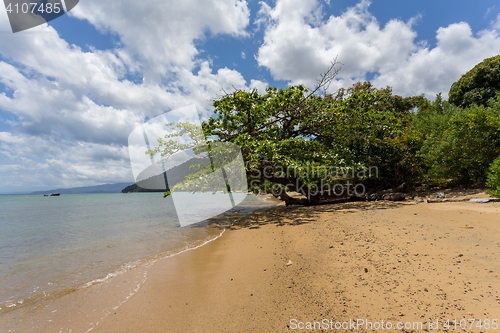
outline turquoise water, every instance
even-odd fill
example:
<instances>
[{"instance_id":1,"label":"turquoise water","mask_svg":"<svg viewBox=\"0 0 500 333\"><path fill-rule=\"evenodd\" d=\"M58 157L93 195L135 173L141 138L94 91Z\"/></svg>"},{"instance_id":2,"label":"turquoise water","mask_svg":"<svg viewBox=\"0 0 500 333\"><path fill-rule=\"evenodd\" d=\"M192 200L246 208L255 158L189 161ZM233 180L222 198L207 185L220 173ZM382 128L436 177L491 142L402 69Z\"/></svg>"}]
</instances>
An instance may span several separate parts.
<instances>
[{"instance_id":1,"label":"turquoise water","mask_svg":"<svg viewBox=\"0 0 500 333\"><path fill-rule=\"evenodd\" d=\"M221 229L209 226L207 221L180 228L172 201L168 198L164 199L161 193L139 193L123 194L64 194L59 197L46 197L39 195L0 195L0 312L9 311L35 300L39 300L66 289L87 284L132 268L151 258L173 254L187 248L196 246L220 235ZM273 205L265 199L249 195L240 206L248 208L252 208ZM194 194L185 193L193 203L193 207L202 206L204 196L213 194Z\"/></svg>"}]
</instances>

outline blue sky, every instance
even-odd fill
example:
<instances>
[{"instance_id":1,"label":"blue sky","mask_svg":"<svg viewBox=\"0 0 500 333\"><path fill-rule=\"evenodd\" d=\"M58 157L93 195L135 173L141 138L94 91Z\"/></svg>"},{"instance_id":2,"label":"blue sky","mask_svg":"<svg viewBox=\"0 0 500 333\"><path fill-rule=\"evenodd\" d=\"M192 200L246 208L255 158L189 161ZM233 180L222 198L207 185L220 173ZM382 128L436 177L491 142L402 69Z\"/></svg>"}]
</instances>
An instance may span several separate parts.
<instances>
[{"instance_id":1,"label":"blue sky","mask_svg":"<svg viewBox=\"0 0 500 333\"><path fill-rule=\"evenodd\" d=\"M445 97L451 84L481 60L500 53L500 4L493 0L475 1L430 1L278 0L274 1L236 0L148 0L139 2L130 0L82 0L70 13L40 26L13 35L5 10L0 8L0 193L26 192L62 187L88 186L106 183L134 181L127 148L127 137L146 117L152 118L164 112L195 104L199 112L208 117L212 110L210 101L224 90L239 89L255 89L301 83L311 86L335 56L343 65L340 74L330 88L332 92L360 80L370 80L377 87L391 86L394 92L404 96L424 94L431 98L441 91Z\"/></svg>"}]
</instances>

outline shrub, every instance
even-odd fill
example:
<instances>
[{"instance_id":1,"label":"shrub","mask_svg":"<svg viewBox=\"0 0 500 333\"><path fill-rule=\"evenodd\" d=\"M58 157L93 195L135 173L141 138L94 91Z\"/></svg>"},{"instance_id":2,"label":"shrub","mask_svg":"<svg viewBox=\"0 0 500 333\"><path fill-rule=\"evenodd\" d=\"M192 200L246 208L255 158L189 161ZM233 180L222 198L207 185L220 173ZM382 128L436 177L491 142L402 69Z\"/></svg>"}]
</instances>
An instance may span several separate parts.
<instances>
[{"instance_id":1,"label":"shrub","mask_svg":"<svg viewBox=\"0 0 500 333\"><path fill-rule=\"evenodd\" d=\"M419 126L430 131L425 137L424 143L419 153L427 168L427 177L431 179L464 183L473 183L478 182L483 183L486 179L486 174L490 165L500 152L500 95L495 99L490 101L489 107L474 105L468 108L452 108L443 113L434 111L433 115L436 122L433 127L424 123L425 118L421 120Z\"/></svg>"},{"instance_id":2,"label":"shrub","mask_svg":"<svg viewBox=\"0 0 500 333\"><path fill-rule=\"evenodd\" d=\"M496 158L490 166L488 172L486 185L490 188L489 193L494 196L500 198L500 157Z\"/></svg>"}]
</instances>

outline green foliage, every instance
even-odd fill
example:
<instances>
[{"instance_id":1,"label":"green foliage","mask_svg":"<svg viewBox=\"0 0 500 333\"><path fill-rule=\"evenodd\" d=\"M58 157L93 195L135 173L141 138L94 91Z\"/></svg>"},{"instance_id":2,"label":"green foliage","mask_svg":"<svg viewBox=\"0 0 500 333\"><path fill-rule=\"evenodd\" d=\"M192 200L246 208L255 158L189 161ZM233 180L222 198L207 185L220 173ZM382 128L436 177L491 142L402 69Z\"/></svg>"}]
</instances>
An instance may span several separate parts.
<instances>
[{"instance_id":1,"label":"green foliage","mask_svg":"<svg viewBox=\"0 0 500 333\"><path fill-rule=\"evenodd\" d=\"M237 91L214 101L214 112L215 116L202 125L208 137L216 136L221 141L234 143L241 147L252 189L256 191L264 191L274 185L280 186L276 178L282 178L282 172L295 175L308 174L307 169L311 166L345 166L345 162L338 154L322 143L314 139L315 124L314 119L327 110L330 102L317 95L309 93L306 87L301 85L280 89L274 87L266 88L266 94L261 96L255 89L251 92ZM311 185L318 179L307 177L299 177L301 182ZM264 177L264 168L270 177Z\"/></svg>"},{"instance_id":2,"label":"green foliage","mask_svg":"<svg viewBox=\"0 0 500 333\"><path fill-rule=\"evenodd\" d=\"M453 106L444 101L439 96L434 103L426 102L421 105L415 117L415 127L423 134L424 140L422 147L418 154L426 168L426 176L427 180L465 183L484 182L486 178L486 172L489 165L500 152L500 98L490 101L489 107L474 105L464 109Z\"/></svg>"},{"instance_id":3,"label":"green foliage","mask_svg":"<svg viewBox=\"0 0 500 333\"><path fill-rule=\"evenodd\" d=\"M457 108L443 99L441 94L437 94L435 101L431 101L422 97L412 120L416 130L422 134L423 139L427 139L428 137L437 133L441 133L446 127L451 116L456 113Z\"/></svg>"},{"instance_id":4,"label":"green foliage","mask_svg":"<svg viewBox=\"0 0 500 333\"><path fill-rule=\"evenodd\" d=\"M154 156L159 153L162 157L165 156L169 157L179 152L189 149L203 149L203 145L205 142L205 136L203 132L202 127L188 122L178 122L180 123L170 122L165 125L170 132L162 138L161 137L157 139L158 145L155 149L146 151L146 155ZM178 140L176 139L184 136L185 140Z\"/></svg>"},{"instance_id":5,"label":"green foliage","mask_svg":"<svg viewBox=\"0 0 500 333\"><path fill-rule=\"evenodd\" d=\"M494 196L500 198L500 156L493 161L493 162L490 166L488 172L486 185L490 188L489 193Z\"/></svg>"},{"instance_id":6,"label":"green foliage","mask_svg":"<svg viewBox=\"0 0 500 333\"><path fill-rule=\"evenodd\" d=\"M231 190L230 185L220 182L220 174L213 172L216 170L221 170L225 173L238 172L242 166L238 164L240 161L236 159L239 155L239 149L236 145L228 143L222 143L206 138L202 126L197 125L190 122L172 122L165 125L168 130L168 134L163 137L157 138L158 146L152 150L145 151L147 155L154 156L160 153L161 159L161 163L166 164L169 159L173 158L179 153L189 152L191 159L169 170L168 175L169 182L172 188L167 188L167 192L164 193L164 197L170 196L173 191L185 191L194 192L199 191L203 192L210 190L214 192L219 191L227 192ZM235 179L243 179L243 177L238 177ZM227 179L227 173L223 176ZM237 187L239 184L233 182Z\"/></svg>"},{"instance_id":7,"label":"green foliage","mask_svg":"<svg viewBox=\"0 0 500 333\"><path fill-rule=\"evenodd\" d=\"M415 155L421 144L421 138L411 123L411 111L420 101L422 97L410 97L404 98L393 95L391 88L375 89L369 82L359 83L346 90L341 89L334 101L330 112L326 114L326 118L316 120L326 124L319 136L331 145L332 149L342 152L345 159L356 161L366 166L377 166L382 177L390 179L399 184L417 177L419 170Z\"/></svg>"},{"instance_id":8,"label":"green foliage","mask_svg":"<svg viewBox=\"0 0 500 333\"><path fill-rule=\"evenodd\" d=\"M421 142L420 148L416 153L415 157L419 162L421 174L420 180L433 183L442 182L441 177L436 175L437 171L441 164L436 164L434 147L442 141L443 132L448 128L448 124L451 118L456 112L456 107L443 100L441 94L437 94L435 101L431 101L423 97L418 106L417 111L412 118L412 122L416 131L420 134Z\"/></svg>"},{"instance_id":9,"label":"green foliage","mask_svg":"<svg viewBox=\"0 0 500 333\"><path fill-rule=\"evenodd\" d=\"M486 106L489 100L495 96L500 90L500 55L498 55L484 60L460 78L457 82L453 83L449 92L449 102L460 107L468 107L474 104Z\"/></svg>"},{"instance_id":10,"label":"green foliage","mask_svg":"<svg viewBox=\"0 0 500 333\"><path fill-rule=\"evenodd\" d=\"M488 184L496 191L500 191L500 111L500 93L493 99L495 91L500 91L500 55L484 61L462 77L450 90L450 102L443 100L440 93L433 102L421 96L403 98L393 94L390 88L376 89L368 82L358 83L347 89L340 89L336 95L321 95L301 85L280 89L270 86L262 96L256 91L236 91L214 100L214 115L199 127L187 123L167 124L173 132L158 141L160 146L147 154L167 156L188 149L210 161L204 165L195 165L197 171L186 177L185 181L176 185L175 189L197 191L212 188L210 173L223 166L229 177L242 167L231 164L238 146L243 153L244 165L250 188L256 192L283 189L294 191L304 186L310 194L312 189L323 190L331 185L354 180L369 181L371 174L366 172L376 166L376 176L395 186L408 182L419 181L472 183L485 181L489 167ZM320 86L333 78L334 72L320 81ZM232 191L230 187L223 184L215 190ZM172 140L179 136L186 137L187 141Z\"/></svg>"},{"instance_id":11,"label":"green foliage","mask_svg":"<svg viewBox=\"0 0 500 333\"><path fill-rule=\"evenodd\" d=\"M338 180L325 174L311 173L307 170L332 170L332 167L343 170L342 174L351 178L353 173L345 170L368 170L372 167L377 167L381 176L400 182L414 175L416 163L414 156L420 145L420 138L409 122L409 112L418 102L420 98L403 98L393 95L390 88L379 90L372 87L369 82L357 84L347 90L341 90L335 97L328 95L324 97L308 93L308 89L303 86L291 86L286 89L268 88L265 95L261 96L255 90L251 92L237 91L214 102L216 116L204 124L204 131L210 136L215 136L224 141L234 142L242 148L252 187L261 190L263 186L268 188L270 181L279 184L279 180L259 177L264 169L274 175L280 176L284 173L299 175L299 180L309 186L317 186L321 180L331 182ZM355 177L364 175L354 172ZM309 177L300 177L306 173Z\"/></svg>"}]
</instances>

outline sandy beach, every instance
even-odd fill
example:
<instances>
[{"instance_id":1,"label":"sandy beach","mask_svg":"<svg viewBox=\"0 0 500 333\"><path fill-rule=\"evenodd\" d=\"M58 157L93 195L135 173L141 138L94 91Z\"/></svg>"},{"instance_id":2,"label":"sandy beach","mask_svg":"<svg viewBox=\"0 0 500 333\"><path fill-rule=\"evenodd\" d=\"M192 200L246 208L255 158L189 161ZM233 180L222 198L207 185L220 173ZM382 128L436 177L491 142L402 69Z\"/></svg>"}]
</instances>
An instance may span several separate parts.
<instances>
[{"instance_id":1,"label":"sandy beach","mask_svg":"<svg viewBox=\"0 0 500 333\"><path fill-rule=\"evenodd\" d=\"M154 263L93 286L57 298L31 314L27 314L10 332L214 332L356 331L361 332L384 331L395 330L406 332L441 331L493 332L500 321L500 203L416 203L412 199L401 202L357 202L311 207L279 207L253 213L249 219L229 227L221 237L201 247ZM486 197L486 193L476 193L474 197Z\"/></svg>"}]
</instances>

